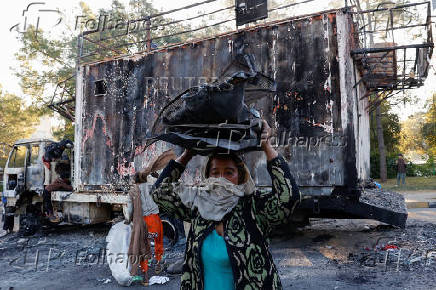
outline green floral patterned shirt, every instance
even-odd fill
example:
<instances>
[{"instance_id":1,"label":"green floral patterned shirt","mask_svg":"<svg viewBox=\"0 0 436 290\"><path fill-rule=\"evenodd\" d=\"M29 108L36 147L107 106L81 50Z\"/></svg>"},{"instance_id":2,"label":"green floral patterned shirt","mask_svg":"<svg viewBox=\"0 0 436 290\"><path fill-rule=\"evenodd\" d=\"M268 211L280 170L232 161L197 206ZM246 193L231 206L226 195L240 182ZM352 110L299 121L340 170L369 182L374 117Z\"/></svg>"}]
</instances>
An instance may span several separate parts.
<instances>
[{"instance_id":1,"label":"green floral patterned shirt","mask_svg":"<svg viewBox=\"0 0 436 290\"><path fill-rule=\"evenodd\" d=\"M272 191L257 191L250 196L242 197L234 209L223 218L224 237L232 268L235 285L235 289L282 289L280 279L269 249L268 237L274 227L286 222L295 206L300 201L300 193L287 164L283 157L279 156L268 162L267 167L272 180ZM155 185L156 189L152 193L153 198L159 207L160 212L191 223L191 227L188 235L181 284L181 289L203 289L203 269L201 257L201 247L204 240L215 228L217 222L206 220L201 217L198 211L187 208L181 201L178 195L173 192L173 183L179 179L184 169L182 165L172 160L163 171Z\"/></svg>"}]
</instances>

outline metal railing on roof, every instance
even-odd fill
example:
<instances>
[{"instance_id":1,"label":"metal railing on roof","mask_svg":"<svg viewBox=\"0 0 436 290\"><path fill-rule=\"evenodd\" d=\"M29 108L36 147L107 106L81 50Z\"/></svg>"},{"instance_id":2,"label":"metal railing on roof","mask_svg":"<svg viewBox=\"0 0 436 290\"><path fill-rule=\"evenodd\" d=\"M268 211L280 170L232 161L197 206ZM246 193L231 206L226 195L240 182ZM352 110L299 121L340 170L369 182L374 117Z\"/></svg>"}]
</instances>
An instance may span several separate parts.
<instances>
[{"instance_id":1,"label":"metal railing on roof","mask_svg":"<svg viewBox=\"0 0 436 290\"><path fill-rule=\"evenodd\" d=\"M433 49L431 10L430 2L408 3L396 6L393 2L384 2L374 9L362 10L356 5L356 10L352 12L357 23L357 28L354 34L354 46L351 54L356 61L362 76L361 82L365 83L370 92L406 90L422 86L427 76Z\"/></svg>"}]
</instances>

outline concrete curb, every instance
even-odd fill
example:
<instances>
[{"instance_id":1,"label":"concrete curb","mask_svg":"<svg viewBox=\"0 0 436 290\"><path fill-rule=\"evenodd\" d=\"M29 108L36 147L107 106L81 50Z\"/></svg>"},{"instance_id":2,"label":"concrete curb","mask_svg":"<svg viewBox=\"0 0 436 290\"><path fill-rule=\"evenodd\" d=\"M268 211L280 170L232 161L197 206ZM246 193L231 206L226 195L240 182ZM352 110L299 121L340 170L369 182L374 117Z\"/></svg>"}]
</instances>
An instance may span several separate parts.
<instances>
[{"instance_id":1,"label":"concrete curb","mask_svg":"<svg viewBox=\"0 0 436 290\"><path fill-rule=\"evenodd\" d=\"M436 208L436 202L418 202L415 201L411 202L406 202L406 206L408 209L417 208Z\"/></svg>"}]
</instances>

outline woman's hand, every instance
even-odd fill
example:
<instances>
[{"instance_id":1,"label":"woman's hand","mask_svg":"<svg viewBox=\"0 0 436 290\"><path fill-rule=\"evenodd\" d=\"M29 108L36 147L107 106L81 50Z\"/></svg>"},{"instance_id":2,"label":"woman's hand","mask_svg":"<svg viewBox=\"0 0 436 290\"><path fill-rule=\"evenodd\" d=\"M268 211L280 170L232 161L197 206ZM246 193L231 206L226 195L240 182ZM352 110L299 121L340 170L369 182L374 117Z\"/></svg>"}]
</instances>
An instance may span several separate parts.
<instances>
[{"instance_id":1,"label":"woman's hand","mask_svg":"<svg viewBox=\"0 0 436 290\"><path fill-rule=\"evenodd\" d=\"M185 149L185 150L175 161L182 165L186 167L186 166L188 163L192 158L195 154L190 150L189 149Z\"/></svg>"},{"instance_id":2,"label":"woman's hand","mask_svg":"<svg viewBox=\"0 0 436 290\"><path fill-rule=\"evenodd\" d=\"M266 146L270 145L270 139L272 134L272 130L266 120L262 120L262 124L261 139L261 145L262 149L265 149Z\"/></svg>"},{"instance_id":3,"label":"woman's hand","mask_svg":"<svg viewBox=\"0 0 436 290\"><path fill-rule=\"evenodd\" d=\"M272 130L268 124L265 120L262 120L261 144L261 147L265 153L267 158L267 162L273 159L278 156L278 155L277 151L273 148L270 142L270 139L272 135Z\"/></svg>"}]
</instances>

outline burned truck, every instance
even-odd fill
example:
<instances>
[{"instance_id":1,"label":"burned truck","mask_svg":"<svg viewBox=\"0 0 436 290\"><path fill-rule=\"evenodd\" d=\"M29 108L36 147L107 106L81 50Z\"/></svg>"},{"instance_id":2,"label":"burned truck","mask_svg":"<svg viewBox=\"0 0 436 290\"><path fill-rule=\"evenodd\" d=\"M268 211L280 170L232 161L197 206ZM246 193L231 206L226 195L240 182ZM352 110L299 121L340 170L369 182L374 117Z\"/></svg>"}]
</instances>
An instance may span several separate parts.
<instances>
[{"instance_id":1,"label":"burned truck","mask_svg":"<svg viewBox=\"0 0 436 290\"><path fill-rule=\"evenodd\" d=\"M260 113L275 130L273 144L287 161L304 197L292 218L301 221L311 217L364 218L375 219L398 226L404 226L407 216L404 201L393 194L378 195L364 186L370 176L369 94L381 89L392 90L398 89L403 76L397 72L398 50L404 51L410 48L396 46L377 48L361 48L359 38L360 26L352 9L340 9L253 26L205 39L158 48L132 55L119 56L97 62L85 63L77 67L75 106L75 126L73 192L52 192L52 200L63 214L65 220L74 223L92 223L110 218L114 210L122 210L127 200L127 186L132 175L146 166L151 158L170 148L180 153L183 149L160 140L150 145L149 140L158 133L153 126L161 111L176 96L193 86L223 80L238 71L250 69L238 62L242 52L253 57L255 69L274 82L274 88L261 88L247 84L244 89L245 103ZM266 168L266 160L261 151L249 151L243 156L257 186L267 188L272 186ZM411 48L416 52L415 85L422 84L428 71L428 60L431 55L432 42ZM204 157L198 156L188 165L182 178L185 183L194 183L200 179ZM384 65L382 75L379 67L371 69L371 65Z\"/></svg>"},{"instance_id":2,"label":"burned truck","mask_svg":"<svg viewBox=\"0 0 436 290\"><path fill-rule=\"evenodd\" d=\"M37 228L39 223L37 217L42 214L43 194L45 186L54 183L59 176L59 171L55 171L59 163L65 163L66 172L66 176L70 175L70 159L73 155L70 149L72 145L70 140L69 146L61 149L59 152L66 160L55 159L51 160L44 160L44 156L48 156L49 149L57 149L52 145L57 144L54 140L43 138L34 138L17 140L11 147L3 174L3 188L2 197L6 199L5 210L4 229L11 230L15 227L16 231L20 226L20 215L23 214L22 219L26 215L31 215L27 221L22 221L29 232L33 231Z\"/></svg>"}]
</instances>

